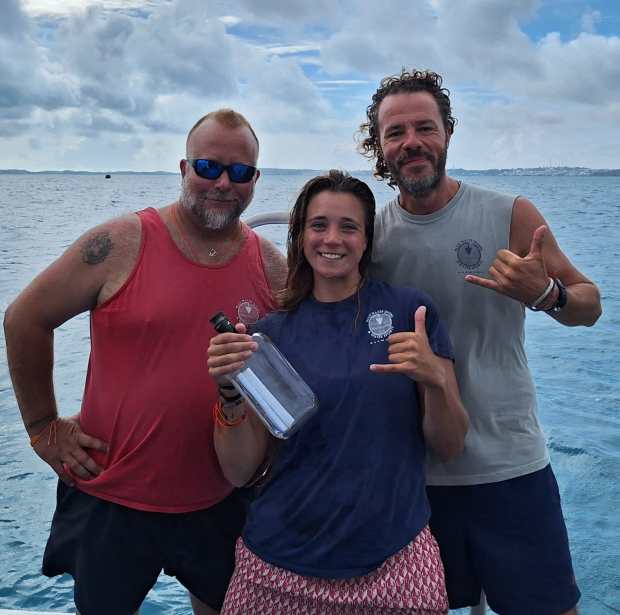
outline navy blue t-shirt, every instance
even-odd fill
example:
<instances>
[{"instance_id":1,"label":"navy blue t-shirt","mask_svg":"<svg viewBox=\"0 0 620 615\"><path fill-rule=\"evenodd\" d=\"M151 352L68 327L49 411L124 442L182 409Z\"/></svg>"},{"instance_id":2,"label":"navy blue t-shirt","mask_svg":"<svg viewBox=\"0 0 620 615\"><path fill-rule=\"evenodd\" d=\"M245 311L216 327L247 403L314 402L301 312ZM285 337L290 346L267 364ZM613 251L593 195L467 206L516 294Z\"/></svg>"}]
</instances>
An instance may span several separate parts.
<instances>
[{"instance_id":1,"label":"navy blue t-shirt","mask_svg":"<svg viewBox=\"0 0 620 615\"><path fill-rule=\"evenodd\" d=\"M426 328L434 353L452 359L450 340L428 296L412 288L394 288L382 282L367 280L358 295L337 303L321 303L310 297L292 311L273 313L257 323L256 330L267 334L318 396L319 410L295 435L279 444L270 480L251 505L244 534L245 544L258 556L271 564L306 576L344 578L366 574L413 540L429 520L429 508L425 492L424 466L425 448L415 382L403 374L377 374L368 370L371 363L387 363L388 336L394 332L413 331L415 310L421 305L427 305Z\"/></svg>"}]
</instances>

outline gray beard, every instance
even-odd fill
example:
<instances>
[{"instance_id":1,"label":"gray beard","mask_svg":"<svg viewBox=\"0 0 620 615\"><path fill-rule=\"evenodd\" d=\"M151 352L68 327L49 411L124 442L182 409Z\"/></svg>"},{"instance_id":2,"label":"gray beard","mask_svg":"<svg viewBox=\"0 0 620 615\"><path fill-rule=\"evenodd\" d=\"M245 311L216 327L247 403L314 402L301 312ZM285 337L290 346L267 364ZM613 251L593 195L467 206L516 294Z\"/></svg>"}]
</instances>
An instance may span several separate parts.
<instances>
[{"instance_id":1,"label":"gray beard","mask_svg":"<svg viewBox=\"0 0 620 615\"><path fill-rule=\"evenodd\" d=\"M206 229L213 230L222 230L238 220L241 214L240 207L236 206L235 209L225 212L216 212L208 210L203 210L202 215L203 224Z\"/></svg>"},{"instance_id":2,"label":"gray beard","mask_svg":"<svg viewBox=\"0 0 620 615\"><path fill-rule=\"evenodd\" d=\"M202 222L202 226L206 229L215 231L222 230L239 220L242 213L245 209L247 205L238 202L228 210L224 211L212 211L205 207L200 205L201 200L199 196L190 194L183 183L180 198L180 202L183 207L189 210Z\"/></svg>"}]
</instances>

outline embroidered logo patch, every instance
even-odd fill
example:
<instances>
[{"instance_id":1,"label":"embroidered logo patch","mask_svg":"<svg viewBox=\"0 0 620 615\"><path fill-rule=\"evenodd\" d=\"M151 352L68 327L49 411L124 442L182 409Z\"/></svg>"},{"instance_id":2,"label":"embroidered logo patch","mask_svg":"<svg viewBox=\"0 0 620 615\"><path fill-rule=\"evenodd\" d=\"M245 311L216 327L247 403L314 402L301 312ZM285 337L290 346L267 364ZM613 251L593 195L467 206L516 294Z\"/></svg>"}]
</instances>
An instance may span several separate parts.
<instances>
[{"instance_id":1,"label":"embroidered logo patch","mask_svg":"<svg viewBox=\"0 0 620 615\"><path fill-rule=\"evenodd\" d=\"M393 314L386 310L379 310L369 314L367 321L370 335L373 339L371 343L383 341L391 334L394 328L393 325Z\"/></svg>"},{"instance_id":2,"label":"embroidered logo patch","mask_svg":"<svg viewBox=\"0 0 620 615\"><path fill-rule=\"evenodd\" d=\"M247 326L255 324L259 320L260 316L259 308L256 305L252 300L242 300L237 306L237 310L238 320Z\"/></svg>"},{"instance_id":3,"label":"embroidered logo patch","mask_svg":"<svg viewBox=\"0 0 620 615\"><path fill-rule=\"evenodd\" d=\"M460 241L455 249L458 262L464 268L472 270L478 268L482 259L482 248L479 243L471 239Z\"/></svg>"}]
</instances>

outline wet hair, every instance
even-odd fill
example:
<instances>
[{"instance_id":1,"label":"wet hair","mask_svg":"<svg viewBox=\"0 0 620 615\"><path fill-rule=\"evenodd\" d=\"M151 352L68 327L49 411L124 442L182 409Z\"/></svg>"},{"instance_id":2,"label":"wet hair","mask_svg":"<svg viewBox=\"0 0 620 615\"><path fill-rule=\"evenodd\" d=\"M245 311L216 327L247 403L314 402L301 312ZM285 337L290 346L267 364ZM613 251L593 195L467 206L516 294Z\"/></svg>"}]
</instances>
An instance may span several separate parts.
<instances>
[{"instance_id":1,"label":"wet hair","mask_svg":"<svg viewBox=\"0 0 620 615\"><path fill-rule=\"evenodd\" d=\"M228 108L222 108L208 113L199 119L189 131L186 140L186 152L189 144L190 139L193 134L202 124L208 120L212 120L216 121L227 128L233 129L241 127L247 127L250 131L256 141L257 149L259 145L259 141L249 121L240 113Z\"/></svg>"},{"instance_id":2,"label":"wet hair","mask_svg":"<svg viewBox=\"0 0 620 615\"><path fill-rule=\"evenodd\" d=\"M331 170L326 174L310 179L302 188L290 213L287 252L288 274L286 288L279 295L280 309L291 310L310 294L313 288L313 271L304 254L303 247L303 239L308 207L312 199L320 193L328 192L352 195L361 203L365 218L365 230L367 245L359 264L359 270L363 279L371 259L375 216L375 200L372 192L366 183L340 170Z\"/></svg>"},{"instance_id":3,"label":"wet hair","mask_svg":"<svg viewBox=\"0 0 620 615\"><path fill-rule=\"evenodd\" d=\"M381 80L379 87L372 97L372 102L367 108L367 121L361 124L359 131L361 138L358 148L361 154L372 160L376 159L374 174L376 178L381 180L386 179L391 187L396 185L385 162L380 144L380 137L378 121L379 109L381 103L387 96L402 93L428 92L436 102L447 134L452 135L457 120L452 116L452 112L448 89L442 87L442 77L433 71L412 69L409 71L403 67L400 74L386 77Z\"/></svg>"}]
</instances>

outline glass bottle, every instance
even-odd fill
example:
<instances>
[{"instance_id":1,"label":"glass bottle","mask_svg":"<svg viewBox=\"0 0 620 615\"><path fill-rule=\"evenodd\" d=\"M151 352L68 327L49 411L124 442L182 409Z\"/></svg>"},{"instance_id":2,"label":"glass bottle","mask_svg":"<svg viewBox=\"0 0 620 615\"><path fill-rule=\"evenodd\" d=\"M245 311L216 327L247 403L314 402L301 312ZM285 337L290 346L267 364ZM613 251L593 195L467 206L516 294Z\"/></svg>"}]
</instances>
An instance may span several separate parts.
<instances>
[{"instance_id":1,"label":"glass bottle","mask_svg":"<svg viewBox=\"0 0 620 615\"><path fill-rule=\"evenodd\" d=\"M280 352L266 334L258 332L252 334L253 341L257 342L257 347L242 369L228 376L231 382L251 406L270 432L277 438L284 439L289 437L316 412L319 403L313 392L284 356ZM223 312L219 312L210 319L218 333L236 332L235 328Z\"/></svg>"}]
</instances>

